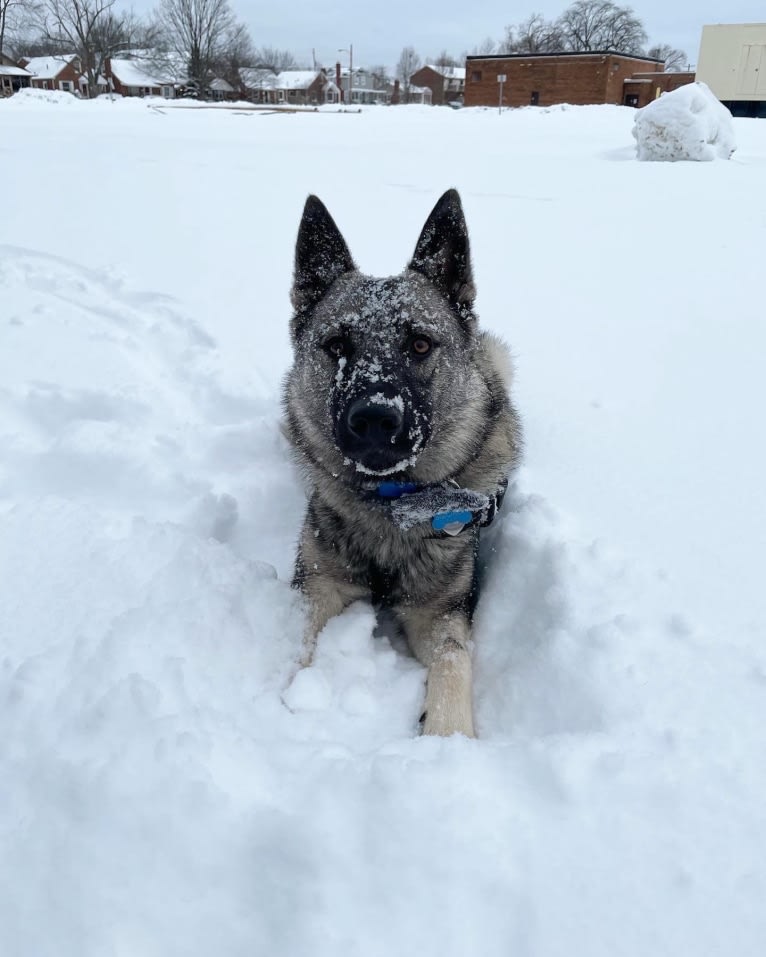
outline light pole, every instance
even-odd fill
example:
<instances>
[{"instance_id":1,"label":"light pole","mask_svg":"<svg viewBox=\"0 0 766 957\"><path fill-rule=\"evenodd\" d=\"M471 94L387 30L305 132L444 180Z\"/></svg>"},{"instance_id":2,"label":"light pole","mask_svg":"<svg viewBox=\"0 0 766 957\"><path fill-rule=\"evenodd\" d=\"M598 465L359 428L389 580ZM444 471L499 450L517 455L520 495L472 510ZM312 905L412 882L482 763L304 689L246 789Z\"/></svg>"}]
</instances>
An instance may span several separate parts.
<instances>
[{"instance_id":1,"label":"light pole","mask_svg":"<svg viewBox=\"0 0 766 957\"><path fill-rule=\"evenodd\" d=\"M348 90L348 101L347 106L350 107L352 100L352 83L353 61L353 46L351 43L348 49L344 48L340 48L337 52L347 52L349 55L349 67Z\"/></svg>"}]
</instances>

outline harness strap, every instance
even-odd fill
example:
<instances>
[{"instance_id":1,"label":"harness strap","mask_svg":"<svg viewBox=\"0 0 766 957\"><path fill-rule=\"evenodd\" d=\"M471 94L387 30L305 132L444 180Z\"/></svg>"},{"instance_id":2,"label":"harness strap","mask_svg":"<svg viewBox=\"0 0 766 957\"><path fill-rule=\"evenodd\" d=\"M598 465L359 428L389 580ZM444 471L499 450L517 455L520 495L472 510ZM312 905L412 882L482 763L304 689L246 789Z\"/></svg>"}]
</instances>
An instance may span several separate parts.
<instances>
[{"instance_id":1,"label":"harness strap","mask_svg":"<svg viewBox=\"0 0 766 957\"><path fill-rule=\"evenodd\" d=\"M490 494L462 488L453 480L430 486L418 486L413 483L384 482L377 487L377 497L389 503L391 521L404 531L429 521L434 530L450 536L458 535L467 527L486 527L491 524L502 504L508 484L507 479L502 479L494 492Z\"/></svg>"}]
</instances>

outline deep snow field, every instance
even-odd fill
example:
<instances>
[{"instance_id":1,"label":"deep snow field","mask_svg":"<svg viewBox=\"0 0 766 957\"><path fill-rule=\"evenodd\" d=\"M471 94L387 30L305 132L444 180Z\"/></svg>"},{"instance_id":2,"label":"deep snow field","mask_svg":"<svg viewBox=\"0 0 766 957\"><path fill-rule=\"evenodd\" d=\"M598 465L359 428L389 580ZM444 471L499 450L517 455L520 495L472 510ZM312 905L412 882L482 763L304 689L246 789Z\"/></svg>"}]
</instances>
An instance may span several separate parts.
<instances>
[{"instance_id":1,"label":"deep snow field","mask_svg":"<svg viewBox=\"0 0 766 957\"><path fill-rule=\"evenodd\" d=\"M497 111L407 108L283 115L53 97L0 101L0 956L5 957L466 957L761 957L766 951L766 510L764 506L766 122L735 120L739 148L729 163L637 163L629 109L601 107ZM370 608L355 605L324 630L315 666L282 698L298 657L303 610L288 581L305 495L279 430L279 383L290 360L288 320L293 245L305 196L315 191L331 210L362 270L383 275L402 269L434 201L450 185L460 189L471 234L481 322L511 342L517 366L515 397L526 427L526 459L503 513L484 540L485 583L475 628L477 740L418 738L424 670L376 629Z\"/></svg>"}]
</instances>

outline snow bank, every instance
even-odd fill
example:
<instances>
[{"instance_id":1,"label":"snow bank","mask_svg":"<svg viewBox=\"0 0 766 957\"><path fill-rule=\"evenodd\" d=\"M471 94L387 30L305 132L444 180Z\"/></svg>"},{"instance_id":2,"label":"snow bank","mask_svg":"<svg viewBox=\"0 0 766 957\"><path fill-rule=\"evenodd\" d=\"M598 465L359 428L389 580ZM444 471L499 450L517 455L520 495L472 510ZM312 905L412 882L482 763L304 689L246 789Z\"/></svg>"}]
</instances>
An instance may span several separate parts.
<instances>
[{"instance_id":1,"label":"snow bank","mask_svg":"<svg viewBox=\"0 0 766 957\"><path fill-rule=\"evenodd\" d=\"M71 93L57 90L46 90L27 87L20 90L6 100L6 105L17 108L28 109L43 106L60 106L69 107L78 102L78 98Z\"/></svg>"},{"instance_id":2,"label":"snow bank","mask_svg":"<svg viewBox=\"0 0 766 957\"><path fill-rule=\"evenodd\" d=\"M696 82L665 94L637 112L632 133L637 142L638 160L675 162L681 160L710 161L718 158L729 159L736 148L736 144L731 114L704 83Z\"/></svg>"}]
</instances>

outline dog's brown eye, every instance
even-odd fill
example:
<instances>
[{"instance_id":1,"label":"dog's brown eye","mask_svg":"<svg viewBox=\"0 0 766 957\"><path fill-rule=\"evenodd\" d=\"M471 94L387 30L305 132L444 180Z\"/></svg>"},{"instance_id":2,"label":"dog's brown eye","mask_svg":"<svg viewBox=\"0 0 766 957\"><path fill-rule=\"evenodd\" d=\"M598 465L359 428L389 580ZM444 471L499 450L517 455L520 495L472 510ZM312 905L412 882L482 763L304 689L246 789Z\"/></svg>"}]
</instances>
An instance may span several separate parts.
<instances>
[{"instance_id":1,"label":"dog's brown eye","mask_svg":"<svg viewBox=\"0 0 766 957\"><path fill-rule=\"evenodd\" d=\"M336 337L331 339L325 344L325 348L328 353L337 358L339 358L347 354L347 345L344 339Z\"/></svg>"},{"instance_id":2,"label":"dog's brown eye","mask_svg":"<svg viewBox=\"0 0 766 957\"><path fill-rule=\"evenodd\" d=\"M429 354L432 348L432 344L431 340L424 336L416 336L411 343L411 348L414 354L419 357L424 357Z\"/></svg>"}]
</instances>

